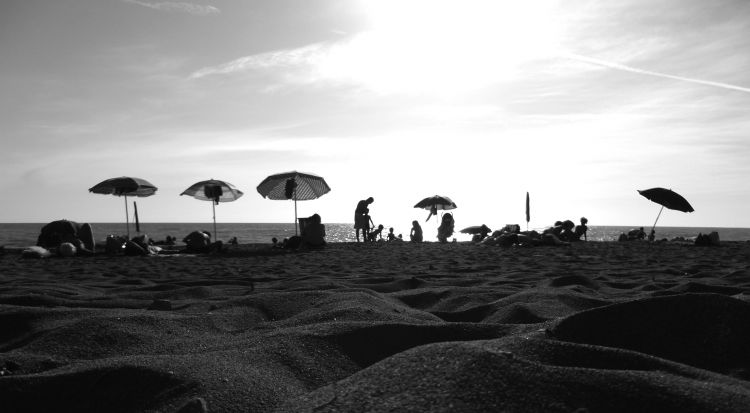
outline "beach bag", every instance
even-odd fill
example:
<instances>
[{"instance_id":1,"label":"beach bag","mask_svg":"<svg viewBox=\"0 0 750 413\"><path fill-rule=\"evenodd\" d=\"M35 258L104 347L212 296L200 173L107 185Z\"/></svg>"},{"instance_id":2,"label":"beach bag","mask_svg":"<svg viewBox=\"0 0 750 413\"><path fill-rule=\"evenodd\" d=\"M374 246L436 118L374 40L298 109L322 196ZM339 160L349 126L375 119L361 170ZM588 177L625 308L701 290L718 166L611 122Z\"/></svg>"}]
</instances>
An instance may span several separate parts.
<instances>
[{"instance_id":1,"label":"beach bag","mask_svg":"<svg viewBox=\"0 0 750 413\"><path fill-rule=\"evenodd\" d=\"M294 195L294 192L297 186L296 180L293 178L291 178L286 181L285 186L285 197L288 199L292 199Z\"/></svg>"},{"instance_id":2,"label":"beach bag","mask_svg":"<svg viewBox=\"0 0 750 413\"><path fill-rule=\"evenodd\" d=\"M105 252L109 254L115 254L123 252L125 244L128 241L123 237L116 236L111 234L106 237L105 244Z\"/></svg>"},{"instance_id":3,"label":"beach bag","mask_svg":"<svg viewBox=\"0 0 750 413\"><path fill-rule=\"evenodd\" d=\"M205 185L204 188L204 194L207 198L211 199L218 205L220 197L223 193L222 189L220 185Z\"/></svg>"}]
</instances>

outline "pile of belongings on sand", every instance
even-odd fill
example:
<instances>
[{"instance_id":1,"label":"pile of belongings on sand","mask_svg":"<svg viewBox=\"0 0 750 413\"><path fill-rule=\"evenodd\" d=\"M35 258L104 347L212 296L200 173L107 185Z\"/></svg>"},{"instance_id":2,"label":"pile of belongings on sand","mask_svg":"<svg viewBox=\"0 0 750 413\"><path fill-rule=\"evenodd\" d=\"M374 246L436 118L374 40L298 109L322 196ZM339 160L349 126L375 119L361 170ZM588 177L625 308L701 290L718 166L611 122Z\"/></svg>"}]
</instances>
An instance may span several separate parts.
<instances>
[{"instance_id":1,"label":"pile of belongings on sand","mask_svg":"<svg viewBox=\"0 0 750 413\"><path fill-rule=\"evenodd\" d=\"M478 242L483 245L511 246L515 245L528 246L551 245L569 245L570 242L579 241L581 237L575 229L575 224L569 220L556 222L554 226L545 230L541 234L535 230L527 231L521 231L519 224L508 224L500 230L495 231L486 238Z\"/></svg>"}]
</instances>

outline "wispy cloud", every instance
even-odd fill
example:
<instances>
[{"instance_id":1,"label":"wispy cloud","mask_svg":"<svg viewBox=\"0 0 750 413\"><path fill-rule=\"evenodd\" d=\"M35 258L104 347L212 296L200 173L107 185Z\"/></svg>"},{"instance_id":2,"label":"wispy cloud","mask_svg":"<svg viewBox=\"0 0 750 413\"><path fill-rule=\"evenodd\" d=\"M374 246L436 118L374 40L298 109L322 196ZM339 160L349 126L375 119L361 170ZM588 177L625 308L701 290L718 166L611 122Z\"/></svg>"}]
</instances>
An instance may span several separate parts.
<instances>
[{"instance_id":1,"label":"wispy cloud","mask_svg":"<svg viewBox=\"0 0 750 413\"><path fill-rule=\"evenodd\" d=\"M716 87L743 92L750 93L750 88L731 84L674 75L642 69L622 64L581 55L573 53L569 53L562 56L575 60L617 70L646 75L677 80L692 83Z\"/></svg>"},{"instance_id":2,"label":"wispy cloud","mask_svg":"<svg viewBox=\"0 0 750 413\"><path fill-rule=\"evenodd\" d=\"M196 4L184 2L158 2L152 3L136 0L121 0L125 2L138 5L156 10L167 12L180 12L198 16L203 16L219 14L220 10L213 6L198 5Z\"/></svg>"},{"instance_id":3,"label":"wispy cloud","mask_svg":"<svg viewBox=\"0 0 750 413\"><path fill-rule=\"evenodd\" d=\"M311 63L318 55L322 46L321 44L314 44L302 48L269 52L243 57L218 65L203 68L192 73L190 77L196 79L214 75L227 75L240 72L265 69L286 68L292 68Z\"/></svg>"}]
</instances>

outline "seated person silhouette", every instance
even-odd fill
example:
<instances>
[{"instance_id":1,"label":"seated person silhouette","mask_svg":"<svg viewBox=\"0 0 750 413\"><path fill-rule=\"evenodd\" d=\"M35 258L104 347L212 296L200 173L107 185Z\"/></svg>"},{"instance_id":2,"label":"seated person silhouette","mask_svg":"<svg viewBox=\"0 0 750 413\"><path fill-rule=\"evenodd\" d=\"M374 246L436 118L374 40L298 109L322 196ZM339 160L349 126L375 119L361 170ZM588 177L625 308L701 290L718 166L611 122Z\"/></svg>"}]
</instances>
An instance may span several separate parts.
<instances>
[{"instance_id":1,"label":"seated person silhouette","mask_svg":"<svg viewBox=\"0 0 750 413\"><path fill-rule=\"evenodd\" d=\"M570 220L566 220L562 222L560 233L556 235L562 240L568 242L575 240L575 234L574 230L576 225Z\"/></svg>"},{"instance_id":2,"label":"seated person silhouette","mask_svg":"<svg viewBox=\"0 0 750 413\"><path fill-rule=\"evenodd\" d=\"M186 244L185 252L190 253L202 253L209 252L211 249L210 233L206 231L193 231L185 237L183 240Z\"/></svg>"},{"instance_id":3,"label":"seated person silhouette","mask_svg":"<svg viewBox=\"0 0 750 413\"><path fill-rule=\"evenodd\" d=\"M646 238L646 234L643 227L638 228L640 229L633 229L628 232L627 237L628 240L643 240Z\"/></svg>"},{"instance_id":4,"label":"seated person silhouette","mask_svg":"<svg viewBox=\"0 0 750 413\"><path fill-rule=\"evenodd\" d=\"M451 213L447 213L443 215L441 223L438 229L438 233L437 237L439 242L443 243L447 242L448 237L452 236L454 232L454 221Z\"/></svg>"},{"instance_id":5,"label":"seated person silhouette","mask_svg":"<svg viewBox=\"0 0 750 413\"><path fill-rule=\"evenodd\" d=\"M414 220L412 223L412 227L410 233L410 240L413 242L419 243L423 242L423 231L418 221Z\"/></svg>"},{"instance_id":6,"label":"seated person silhouette","mask_svg":"<svg viewBox=\"0 0 750 413\"><path fill-rule=\"evenodd\" d=\"M395 234L394 232L394 228L392 227L390 227L387 236L387 241L394 241L397 239Z\"/></svg>"},{"instance_id":7,"label":"seated person silhouette","mask_svg":"<svg viewBox=\"0 0 750 413\"><path fill-rule=\"evenodd\" d=\"M382 240L382 232L384 228L384 227L381 223L377 228L369 233L368 234L368 240L371 242L378 240Z\"/></svg>"},{"instance_id":8,"label":"seated person silhouette","mask_svg":"<svg viewBox=\"0 0 750 413\"><path fill-rule=\"evenodd\" d=\"M321 222L321 218L318 214L314 214L307 219L304 226L301 231L301 235L302 241L301 246L306 247L323 247L326 243L324 239L326 234L325 231L325 226Z\"/></svg>"}]
</instances>

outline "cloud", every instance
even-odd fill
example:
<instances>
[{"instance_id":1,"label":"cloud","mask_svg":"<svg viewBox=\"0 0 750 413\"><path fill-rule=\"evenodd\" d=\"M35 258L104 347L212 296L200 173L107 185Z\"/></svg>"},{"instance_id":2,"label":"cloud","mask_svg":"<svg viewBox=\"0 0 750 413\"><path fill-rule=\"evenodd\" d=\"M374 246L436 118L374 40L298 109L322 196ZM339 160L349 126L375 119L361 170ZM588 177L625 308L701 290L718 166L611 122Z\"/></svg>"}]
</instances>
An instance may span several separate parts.
<instances>
[{"instance_id":1,"label":"cloud","mask_svg":"<svg viewBox=\"0 0 750 413\"><path fill-rule=\"evenodd\" d=\"M677 80L692 83L699 84L721 88L743 92L750 93L750 88L724 83L680 76L646 70L630 66L581 55L573 53L569 53L562 56L575 60L609 68L634 73Z\"/></svg>"},{"instance_id":2,"label":"cloud","mask_svg":"<svg viewBox=\"0 0 750 413\"><path fill-rule=\"evenodd\" d=\"M301 48L268 52L250 56L246 56L218 65L203 68L192 73L190 78L197 79L214 75L228 75L241 72L257 70L264 70L282 68L292 69L296 68L305 67L310 68L312 63L317 59L322 48L322 44L313 44Z\"/></svg>"},{"instance_id":3,"label":"cloud","mask_svg":"<svg viewBox=\"0 0 750 413\"><path fill-rule=\"evenodd\" d=\"M206 6L183 2L160 2L152 3L136 0L121 0L125 2L138 5L156 10L167 12L180 12L198 16L203 16L219 14L220 10L213 6Z\"/></svg>"}]
</instances>

